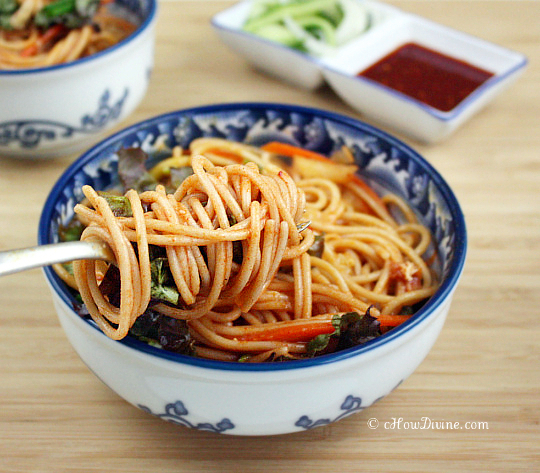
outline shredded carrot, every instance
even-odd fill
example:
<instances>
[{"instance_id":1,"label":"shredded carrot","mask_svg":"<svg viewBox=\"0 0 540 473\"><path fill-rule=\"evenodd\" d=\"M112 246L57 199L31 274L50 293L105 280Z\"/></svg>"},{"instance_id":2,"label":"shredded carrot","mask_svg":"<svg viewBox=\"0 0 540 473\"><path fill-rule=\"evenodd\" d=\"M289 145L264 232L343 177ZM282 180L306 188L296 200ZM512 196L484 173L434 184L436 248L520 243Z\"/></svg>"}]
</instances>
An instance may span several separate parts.
<instances>
[{"instance_id":1,"label":"shredded carrot","mask_svg":"<svg viewBox=\"0 0 540 473\"><path fill-rule=\"evenodd\" d=\"M249 327L249 331L242 335L236 337L236 339L246 341L275 341L298 342L308 341L322 334L332 334L335 330L331 320L307 320L303 321L280 322L267 326L253 326Z\"/></svg>"},{"instance_id":2,"label":"shredded carrot","mask_svg":"<svg viewBox=\"0 0 540 473\"><path fill-rule=\"evenodd\" d=\"M336 332L331 320L322 320L308 319L303 321L297 320L280 322L270 325L258 325L246 327L246 331L242 334L234 338L241 341L273 341L296 342L305 342L311 340L319 335L326 334L331 334ZM376 318L379 321L381 328L392 328L398 326L409 319L413 315L380 315Z\"/></svg>"},{"instance_id":3,"label":"shredded carrot","mask_svg":"<svg viewBox=\"0 0 540 473\"><path fill-rule=\"evenodd\" d=\"M280 142L274 142L270 142L262 146L261 149L265 151L291 157L298 156L314 159L320 161L329 162L334 163L329 158L319 153L302 148L292 145Z\"/></svg>"},{"instance_id":4,"label":"shredded carrot","mask_svg":"<svg viewBox=\"0 0 540 473\"><path fill-rule=\"evenodd\" d=\"M38 51L38 47L37 42L34 42L21 51L20 54L23 57L28 57L37 55Z\"/></svg>"},{"instance_id":5,"label":"shredded carrot","mask_svg":"<svg viewBox=\"0 0 540 473\"><path fill-rule=\"evenodd\" d=\"M319 161L334 163L331 159L319 153L288 144L279 142L269 142L261 147L262 150L290 157L299 156L313 159ZM368 185L356 174L351 174L350 180L360 187L379 205L383 208L387 208L381 199L372 188Z\"/></svg>"},{"instance_id":6,"label":"shredded carrot","mask_svg":"<svg viewBox=\"0 0 540 473\"><path fill-rule=\"evenodd\" d=\"M380 315L376 318L380 323L381 327L395 327L401 324L409 319L413 315Z\"/></svg>"},{"instance_id":7,"label":"shredded carrot","mask_svg":"<svg viewBox=\"0 0 540 473\"><path fill-rule=\"evenodd\" d=\"M218 156L233 160L237 162L242 163L244 159L243 157L233 152L217 148L212 148L214 149L208 149L206 152L214 154Z\"/></svg>"},{"instance_id":8,"label":"shredded carrot","mask_svg":"<svg viewBox=\"0 0 540 473\"><path fill-rule=\"evenodd\" d=\"M53 41L57 38L62 35L65 29L63 25L58 24L51 27L36 39L36 41L29 45L21 51L20 55L23 57L27 57L37 55L44 46L48 43Z\"/></svg>"}]
</instances>

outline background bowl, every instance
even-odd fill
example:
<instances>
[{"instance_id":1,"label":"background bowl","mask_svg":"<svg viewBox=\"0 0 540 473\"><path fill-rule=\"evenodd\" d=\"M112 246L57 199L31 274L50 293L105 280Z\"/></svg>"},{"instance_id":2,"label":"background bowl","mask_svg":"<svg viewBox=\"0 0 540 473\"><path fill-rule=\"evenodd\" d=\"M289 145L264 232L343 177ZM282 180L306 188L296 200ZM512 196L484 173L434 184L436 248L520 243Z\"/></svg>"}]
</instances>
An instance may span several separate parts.
<instances>
[{"instance_id":1,"label":"background bowl","mask_svg":"<svg viewBox=\"0 0 540 473\"><path fill-rule=\"evenodd\" d=\"M51 269L46 267L45 273L62 327L74 348L90 369L107 385L130 403L163 419L193 428L240 435L278 434L299 431L327 424L364 409L388 394L413 372L429 352L443 326L464 263L466 251L466 232L464 218L454 194L436 170L411 148L380 130L350 118L319 110L281 104L225 104L177 111L153 118L132 126L108 138L87 152L69 167L53 188L45 204L39 226L39 244L58 242L58 225L67 222L73 215L73 206L82 198L81 185L89 184L99 189L105 188L116 178L117 152L122 147L142 147L146 152L167 155L169 148L177 144L185 147L194 139L201 136L213 136L260 145L271 140L280 140L327 154L345 144L352 150L365 178L380 192L391 191L406 199L421 219L432 231L439 256L436 271L441 281L440 288L418 313L401 326L362 346L310 359L278 363L239 363L212 361L167 352L128 337L118 343L105 336L93 322L79 317L73 310L74 297Z\"/></svg>"},{"instance_id":2,"label":"background bowl","mask_svg":"<svg viewBox=\"0 0 540 473\"><path fill-rule=\"evenodd\" d=\"M145 96L153 64L154 48L154 29L156 18L156 0L116 0L117 4L128 9L140 25L134 33L119 43L99 53L68 63L35 69L0 70L0 157L25 158L49 158L67 155L81 151L98 142L106 131L130 114Z\"/></svg>"}]
</instances>

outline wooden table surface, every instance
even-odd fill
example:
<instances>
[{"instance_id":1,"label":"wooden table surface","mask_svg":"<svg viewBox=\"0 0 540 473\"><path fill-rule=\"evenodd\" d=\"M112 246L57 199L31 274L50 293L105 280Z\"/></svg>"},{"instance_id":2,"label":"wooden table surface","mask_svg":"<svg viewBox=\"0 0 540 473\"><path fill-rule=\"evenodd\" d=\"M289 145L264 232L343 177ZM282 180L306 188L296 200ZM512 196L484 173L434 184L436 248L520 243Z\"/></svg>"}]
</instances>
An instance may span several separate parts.
<instances>
[{"instance_id":1,"label":"wooden table surface","mask_svg":"<svg viewBox=\"0 0 540 473\"><path fill-rule=\"evenodd\" d=\"M454 189L466 215L470 242L466 267L445 327L433 349L417 371L386 399L367 410L332 425L302 433L271 437L240 438L195 431L166 423L132 407L103 385L83 364L68 343L60 327L41 270L33 270L0 279L0 472L262 472L320 471L445 472L540 471L540 327L540 1L389 0L395 6L526 54L530 62L524 75L477 116L443 143L425 146L404 138L438 169ZM218 102L251 101L283 102L318 107L358 117L327 88L312 92L299 90L256 72L222 45L209 25L210 16L230 5L228 1L162 1L158 20L155 69L146 99L121 127L170 110ZM74 157L42 162L18 162L0 159L0 250L35 245L39 214L51 186ZM407 429L403 427L422 420L459 422L463 429ZM368 419L377 418L380 428L369 429ZM391 428L395 418L403 421Z\"/></svg>"}]
</instances>

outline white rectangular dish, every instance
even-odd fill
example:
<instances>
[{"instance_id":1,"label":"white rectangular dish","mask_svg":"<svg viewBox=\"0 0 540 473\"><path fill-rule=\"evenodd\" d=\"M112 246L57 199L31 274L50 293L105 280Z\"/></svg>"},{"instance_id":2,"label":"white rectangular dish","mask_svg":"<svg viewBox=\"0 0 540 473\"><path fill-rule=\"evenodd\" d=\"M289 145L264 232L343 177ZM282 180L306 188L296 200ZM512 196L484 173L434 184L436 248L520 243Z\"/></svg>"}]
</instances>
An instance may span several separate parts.
<instances>
[{"instance_id":1,"label":"white rectangular dish","mask_svg":"<svg viewBox=\"0 0 540 473\"><path fill-rule=\"evenodd\" d=\"M380 123L391 127L422 142L431 143L444 139L487 104L494 97L516 80L527 64L526 58L520 54L455 30L447 28L414 15L403 15L377 29L376 34L350 44L340 50L335 57L323 59L322 72L325 79L336 93L347 103L361 113ZM478 87L450 111L442 111L384 85L358 75L358 74L405 43L415 43L493 73L492 77Z\"/></svg>"},{"instance_id":2,"label":"white rectangular dish","mask_svg":"<svg viewBox=\"0 0 540 473\"><path fill-rule=\"evenodd\" d=\"M481 39L378 2L358 0L363 3L375 19L364 33L328 54L317 57L260 37L242 30L253 0L245 0L214 16L212 24L223 42L257 68L298 87L313 91L326 81L340 98L367 118L396 130L424 143L434 143L447 137L519 77L527 65L526 56ZM388 86L358 75L363 71L409 42L492 74L490 78L481 84L449 110L441 110Z\"/></svg>"}]
</instances>

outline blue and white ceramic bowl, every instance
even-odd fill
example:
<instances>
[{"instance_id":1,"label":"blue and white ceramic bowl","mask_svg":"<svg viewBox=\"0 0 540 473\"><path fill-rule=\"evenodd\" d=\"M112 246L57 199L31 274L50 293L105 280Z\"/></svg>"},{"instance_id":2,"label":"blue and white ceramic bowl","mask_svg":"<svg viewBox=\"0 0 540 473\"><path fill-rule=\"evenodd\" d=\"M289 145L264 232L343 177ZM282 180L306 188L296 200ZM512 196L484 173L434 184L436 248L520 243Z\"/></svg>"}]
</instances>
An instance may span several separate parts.
<instances>
[{"instance_id":1,"label":"blue and white ceramic bowl","mask_svg":"<svg viewBox=\"0 0 540 473\"><path fill-rule=\"evenodd\" d=\"M411 148L380 130L350 118L323 111L289 105L250 103L216 105L178 111L153 118L128 128L108 138L87 152L70 166L55 185L45 204L39 227L39 244L56 242L58 225L72 218L74 204L82 198L81 185L88 184L103 189L116 179L117 152L120 148L137 146L165 156L171 147L178 144L185 147L196 137L211 136L261 145L270 140L280 140L327 154L345 144L352 150L365 178L380 191L390 190L405 198L432 232L440 258L437 270L441 283L440 288L418 313L398 328L362 346L311 359L278 363L239 363L212 361L170 353L129 338L118 342L108 338L90 321L81 318L74 312L72 296L50 267L45 272L61 324L74 348L90 369L109 387L132 404L163 419L192 428L237 435L263 435L296 432L324 425L365 409L388 394L413 372L427 355L442 328L464 265L466 250L466 230L463 215L452 191L436 170Z\"/></svg>"},{"instance_id":2,"label":"blue and white ceramic bowl","mask_svg":"<svg viewBox=\"0 0 540 473\"><path fill-rule=\"evenodd\" d=\"M136 31L123 41L99 53L68 63L35 69L0 70L0 157L23 158L51 158L65 156L82 151L102 139L105 132L130 114L142 100L146 92L153 66L157 0L116 0L114 4L127 11L128 18L139 24Z\"/></svg>"}]
</instances>

